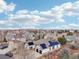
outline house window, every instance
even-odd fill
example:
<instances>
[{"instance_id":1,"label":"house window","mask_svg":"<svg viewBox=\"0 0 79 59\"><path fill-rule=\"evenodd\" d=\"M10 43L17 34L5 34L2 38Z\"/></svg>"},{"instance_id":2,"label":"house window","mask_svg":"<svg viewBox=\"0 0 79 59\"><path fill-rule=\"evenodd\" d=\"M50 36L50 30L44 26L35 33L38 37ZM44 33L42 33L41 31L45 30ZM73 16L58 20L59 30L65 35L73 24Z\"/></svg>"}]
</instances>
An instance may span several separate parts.
<instances>
[{"instance_id":1,"label":"house window","mask_svg":"<svg viewBox=\"0 0 79 59\"><path fill-rule=\"evenodd\" d=\"M42 51L40 49L39 53L42 54Z\"/></svg>"},{"instance_id":2,"label":"house window","mask_svg":"<svg viewBox=\"0 0 79 59\"><path fill-rule=\"evenodd\" d=\"M54 46L52 46L52 49L54 49Z\"/></svg>"},{"instance_id":3,"label":"house window","mask_svg":"<svg viewBox=\"0 0 79 59\"><path fill-rule=\"evenodd\" d=\"M58 44L57 47L58 49Z\"/></svg>"}]
</instances>

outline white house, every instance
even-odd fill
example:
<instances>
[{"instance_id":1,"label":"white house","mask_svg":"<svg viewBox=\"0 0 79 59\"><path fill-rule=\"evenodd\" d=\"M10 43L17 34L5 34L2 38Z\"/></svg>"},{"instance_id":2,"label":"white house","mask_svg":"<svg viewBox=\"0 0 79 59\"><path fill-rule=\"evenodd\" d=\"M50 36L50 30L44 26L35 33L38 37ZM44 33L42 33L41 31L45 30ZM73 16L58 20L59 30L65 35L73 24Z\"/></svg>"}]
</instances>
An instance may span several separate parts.
<instances>
[{"instance_id":1,"label":"white house","mask_svg":"<svg viewBox=\"0 0 79 59\"><path fill-rule=\"evenodd\" d=\"M24 38L25 36L26 40L30 40L28 39L33 40L36 38L34 36L35 34L31 32L25 32L23 35Z\"/></svg>"},{"instance_id":2,"label":"white house","mask_svg":"<svg viewBox=\"0 0 79 59\"><path fill-rule=\"evenodd\" d=\"M66 36L65 37L68 42L75 41L76 40L76 36L70 35Z\"/></svg>"},{"instance_id":3,"label":"white house","mask_svg":"<svg viewBox=\"0 0 79 59\"><path fill-rule=\"evenodd\" d=\"M16 34L14 33L7 33L6 35L6 39L9 40L15 40L15 38Z\"/></svg>"},{"instance_id":4,"label":"white house","mask_svg":"<svg viewBox=\"0 0 79 59\"><path fill-rule=\"evenodd\" d=\"M56 50L60 48L61 46L61 44L59 42L55 41L48 41L49 45L49 46L51 49L52 50Z\"/></svg>"},{"instance_id":5,"label":"white house","mask_svg":"<svg viewBox=\"0 0 79 59\"><path fill-rule=\"evenodd\" d=\"M34 43L33 42L29 42L25 44L25 48L30 49L34 49L35 47Z\"/></svg>"},{"instance_id":6,"label":"white house","mask_svg":"<svg viewBox=\"0 0 79 59\"><path fill-rule=\"evenodd\" d=\"M29 32L29 38L30 40L34 40L35 39L35 35L32 31L30 34Z\"/></svg>"},{"instance_id":7,"label":"white house","mask_svg":"<svg viewBox=\"0 0 79 59\"><path fill-rule=\"evenodd\" d=\"M35 48L36 52L43 54L44 53L48 53L48 52L56 50L60 48L61 46L61 44L57 41L48 41L48 43L44 44L46 43L41 43L40 45L36 46L36 50Z\"/></svg>"},{"instance_id":8,"label":"white house","mask_svg":"<svg viewBox=\"0 0 79 59\"><path fill-rule=\"evenodd\" d=\"M29 39L29 32L26 31L26 32L22 34L23 38L24 36L27 42Z\"/></svg>"},{"instance_id":9,"label":"white house","mask_svg":"<svg viewBox=\"0 0 79 59\"><path fill-rule=\"evenodd\" d=\"M38 45L35 50L37 50L35 51L41 54L51 51L50 50L46 45L47 44L43 43L39 45Z\"/></svg>"},{"instance_id":10,"label":"white house","mask_svg":"<svg viewBox=\"0 0 79 59\"><path fill-rule=\"evenodd\" d=\"M19 41L20 41L25 43L26 41L27 40L23 37L15 39Z\"/></svg>"}]
</instances>

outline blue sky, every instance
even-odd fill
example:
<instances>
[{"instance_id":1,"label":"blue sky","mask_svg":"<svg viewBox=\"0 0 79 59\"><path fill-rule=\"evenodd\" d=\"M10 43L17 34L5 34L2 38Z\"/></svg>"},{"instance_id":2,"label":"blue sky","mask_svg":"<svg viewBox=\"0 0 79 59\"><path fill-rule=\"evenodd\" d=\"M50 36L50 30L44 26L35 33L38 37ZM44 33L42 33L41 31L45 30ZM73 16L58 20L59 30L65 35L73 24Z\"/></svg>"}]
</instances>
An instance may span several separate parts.
<instances>
[{"instance_id":1,"label":"blue sky","mask_svg":"<svg viewBox=\"0 0 79 59\"><path fill-rule=\"evenodd\" d=\"M16 4L17 4L16 9L16 10L21 9L27 9L32 11L33 10L48 10L57 5L60 5L67 2L74 2L76 0L61 0L63 1L59 0L5 0L9 3L12 2Z\"/></svg>"},{"instance_id":2,"label":"blue sky","mask_svg":"<svg viewBox=\"0 0 79 59\"><path fill-rule=\"evenodd\" d=\"M10 29L17 28L27 28L25 29L29 28L33 28L31 29L35 28L38 29L36 28L41 29L79 29L79 1L77 0L61 0L63 1L59 0L0 0L1 1L0 4L0 28L2 29L6 28L4 29L8 28L8 29L12 28Z\"/></svg>"}]
</instances>

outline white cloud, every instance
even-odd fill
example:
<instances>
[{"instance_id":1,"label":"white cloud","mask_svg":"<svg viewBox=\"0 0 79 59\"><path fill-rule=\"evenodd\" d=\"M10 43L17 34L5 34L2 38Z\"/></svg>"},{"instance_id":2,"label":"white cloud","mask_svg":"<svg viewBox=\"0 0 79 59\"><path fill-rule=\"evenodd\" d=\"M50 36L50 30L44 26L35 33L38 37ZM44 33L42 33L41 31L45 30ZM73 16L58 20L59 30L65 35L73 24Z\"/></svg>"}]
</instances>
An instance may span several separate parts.
<instances>
[{"instance_id":1,"label":"white cloud","mask_svg":"<svg viewBox=\"0 0 79 59\"><path fill-rule=\"evenodd\" d=\"M38 10L33 10L35 11L30 12L30 14L37 14L35 15L39 14L39 11Z\"/></svg>"},{"instance_id":2,"label":"white cloud","mask_svg":"<svg viewBox=\"0 0 79 59\"><path fill-rule=\"evenodd\" d=\"M0 24L5 24L6 21L0 21Z\"/></svg>"},{"instance_id":3,"label":"white cloud","mask_svg":"<svg viewBox=\"0 0 79 59\"><path fill-rule=\"evenodd\" d=\"M16 5L13 3L7 4L4 0L0 0L0 13L12 11L14 10Z\"/></svg>"},{"instance_id":4,"label":"white cloud","mask_svg":"<svg viewBox=\"0 0 79 59\"><path fill-rule=\"evenodd\" d=\"M72 23L70 24L69 25L69 26L78 27L79 27L79 25L77 24Z\"/></svg>"},{"instance_id":5,"label":"white cloud","mask_svg":"<svg viewBox=\"0 0 79 59\"><path fill-rule=\"evenodd\" d=\"M79 16L79 1L75 1L77 2L71 3L72 2L65 3L59 6L54 6L56 7L49 9L51 10L43 11L37 11L39 10L30 11L25 9L23 10L19 10L14 14L10 14L12 13L8 14L9 16L9 20L8 18L7 22L3 21L0 21L0 23L4 24L5 23L6 24L11 23L8 25L13 26L15 24L17 24L17 25L21 27L25 27L23 28L27 27L26 28L32 27L31 28L33 27L34 29L36 25L45 24L52 22L53 23L67 23L64 18L65 15L67 17L68 16L72 17L70 16ZM14 10L16 5L13 3L8 4L3 0L1 0L0 7L0 9L1 7L0 12L6 11L9 12ZM67 27L73 27L71 28L76 27L79 25L76 26L75 24L74 24L70 24L65 26L65 27L69 26ZM18 24L22 24L20 25L18 25ZM61 27L56 27L59 28ZM64 27L63 25L62 27ZM26 26L23 26L24 25Z\"/></svg>"},{"instance_id":6,"label":"white cloud","mask_svg":"<svg viewBox=\"0 0 79 59\"><path fill-rule=\"evenodd\" d=\"M41 12L37 11L30 11L32 12L25 10L19 10L21 11L17 11L16 14L10 16L12 17L8 18L13 21L19 22L22 23L20 22L26 23L30 23L28 24L33 23L43 24L51 22L64 22L64 19L62 19L63 15L58 12L57 14L55 13L50 13L53 11L39 11Z\"/></svg>"},{"instance_id":7,"label":"white cloud","mask_svg":"<svg viewBox=\"0 0 79 59\"><path fill-rule=\"evenodd\" d=\"M6 5L7 5L5 1L4 0L0 0L0 13L1 13L6 9Z\"/></svg>"},{"instance_id":8,"label":"white cloud","mask_svg":"<svg viewBox=\"0 0 79 59\"><path fill-rule=\"evenodd\" d=\"M71 11L73 8L73 4L70 2L66 3L65 3L61 6L64 10Z\"/></svg>"},{"instance_id":9,"label":"white cloud","mask_svg":"<svg viewBox=\"0 0 79 59\"><path fill-rule=\"evenodd\" d=\"M16 5L13 3L9 3L11 4L7 5L6 10L7 12L12 11L14 11Z\"/></svg>"}]
</instances>

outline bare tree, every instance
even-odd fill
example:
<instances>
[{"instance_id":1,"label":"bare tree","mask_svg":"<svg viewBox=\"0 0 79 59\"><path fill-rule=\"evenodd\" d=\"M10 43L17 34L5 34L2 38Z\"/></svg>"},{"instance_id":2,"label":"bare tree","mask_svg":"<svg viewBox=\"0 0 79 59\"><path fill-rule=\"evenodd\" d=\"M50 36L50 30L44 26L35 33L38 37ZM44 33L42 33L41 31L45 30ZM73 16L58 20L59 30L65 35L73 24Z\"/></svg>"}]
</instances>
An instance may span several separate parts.
<instances>
[{"instance_id":1,"label":"bare tree","mask_svg":"<svg viewBox=\"0 0 79 59\"><path fill-rule=\"evenodd\" d=\"M64 49L63 50L60 54L59 57L61 59L69 59L69 55L68 50Z\"/></svg>"}]
</instances>

